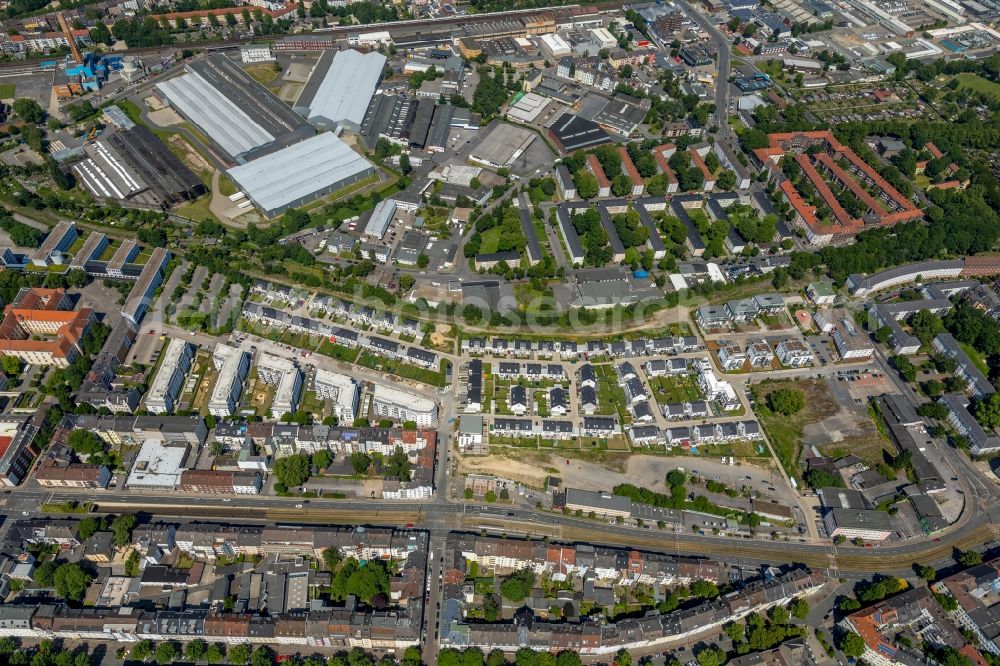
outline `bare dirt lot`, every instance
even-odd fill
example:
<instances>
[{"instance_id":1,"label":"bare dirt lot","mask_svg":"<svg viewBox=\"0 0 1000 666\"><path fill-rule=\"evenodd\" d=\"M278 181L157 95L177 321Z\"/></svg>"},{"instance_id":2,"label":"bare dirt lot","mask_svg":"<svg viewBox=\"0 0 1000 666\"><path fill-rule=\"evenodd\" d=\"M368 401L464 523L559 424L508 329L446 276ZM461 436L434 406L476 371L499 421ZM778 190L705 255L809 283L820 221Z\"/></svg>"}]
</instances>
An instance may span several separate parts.
<instances>
[{"instance_id":1,"label":"bare dirt lot","mask_svg":"<svg viewBox=\"0 0 1000 666\"><path fill-rule=\"evenodd\" d=\"M172 134L169 138L169 142L180 154L182 161L193 171L197 173L207 172L211 172L214 170L199 153L192 148L188 142L179 136Z\"/></svg>"},{"instance_id":2,"label":"bare dirt lot","mask_svg":"<svg viewBox=\"0 0 1000 666\"><path fill-rule=\"evenodd\" d=\"M527 450L511 450L510 456L460 457L460 473L478 473L489 474L519 482L532 487L542 487L547 476L558 476L563 486L588 490L611 490L616 484L629 483L660 492L667 492L665 477L670 470L681 468L688 473L695 473L704 478L720 481L735 488L750 485L761 492L766 486L774 486L779 494L788 489L782 484L774 484L776 473L749 465L726 465L715 459L691 457L666 457L646 455L608 454L603 464L561 456L555 453ZM790 499L782 495L781 500Z\"/></svg>"},{"instance_id":3,"label":"bare dirt lot","mask_svg":"<svg viewBox=\"0 0 1000 666\"><path fill-rule=\"evenodd\" d=\"M148 117L153 123L161 127L166 127L178 125L184 122L183 118L176 112L172 109L168 108L163 108L158 110L149 112Z\"/></svg>"}]
</instances>

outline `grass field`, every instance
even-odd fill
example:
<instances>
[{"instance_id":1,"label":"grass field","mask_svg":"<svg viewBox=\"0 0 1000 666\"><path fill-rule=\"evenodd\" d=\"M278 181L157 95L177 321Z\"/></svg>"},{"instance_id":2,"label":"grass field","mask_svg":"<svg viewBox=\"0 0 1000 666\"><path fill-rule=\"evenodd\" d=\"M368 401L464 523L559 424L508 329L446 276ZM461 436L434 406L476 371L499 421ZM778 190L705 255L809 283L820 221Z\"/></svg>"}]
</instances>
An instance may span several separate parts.
<instances>
[{"instance_id":1,"label":"grass field","mask_svg":"<svg viewBox=\"0 0 1000 666\"><path fill-rule=\"evenodd\" d=\"M195 200L178 208L176 214L196 221L200 221L205 219L212 220L216 219L210 210L211 195L202 196Z\"/></svg>"},{"instance_id":2,"label":"grass field","mask_svg":"<svg viewBox=\"0 0 1000 666\"><path fill-rule=\"evenodd\" d=\"M0 99L7 99L15 97L16 88L15 83L0 83Z\"/></svg>"},{"instance_id":3,"label":"grass field","mask_svg":"<svg viewBox=\"0 0 1000 666\"><path fill-rule=\"evenodd\" d=\"M989 94L996 99L1000 99L1000 83L993 82L978 75L970 72L964 72L956 75L960 88L968 89L977 92Z\"/></svg>"},{"instance_id":4,"label":"grass field","mask_svg":"<svg viewBox=\"0 0 1000 666\"><path fill-rule=\"evenodd\" d=\"M139 106L130 100L126 100L117 101L116 105L120 107L133 122L140 123L141 121L141 110Z\"/></svg>"},{"instance_id":5,"label":"grass field","mask_svg":"<svg viewBox=\"0 0 1000 666\"><path fill-rule=\"evenodd\" d=\"M490 254L498 251L501 229L498 225L489 229L481 234L482 240L480 250L480 254Z\"/></svg>"},{"instance_id":6,"label":"grass field","mask_svg":"<svg viewBox=\"0 0 1000 666\"><path fill-rule=\"evenodd\" d=\"M279 74L281 70L276 70L274 64L270 63L260 63L251 65L244 68L247 74L260 83L266 85L272 82Z\"/></svg>"},{"instance_id":7,"label":"grass field","mask_svg":"<svg viewBox=\"0 0 1000 666\"><path fill-rule=\"evenodd\" d=\"M649 383L658 404L663 405L672 403L687 402L703 399L693 377L688 375L678 377L665 376L661 377L650 377Z\"/></svg>"},{"instance_id":8,"label":"grass field","mask_svg":"<svg viewBox=\"0 0 1000 666\"><path fill-rule=\"evenodd\" d=\"M219 193L227 197L236 193L238 188L228 175L223 174L220 178L219 187Z\"/></svg>"},{"instance_id":9,"label":"grass field","mask_svg":"<svg viewBox=\"0 0 1000 666\"><path fill-rule=\"evenodd\" d=\"M359 349L350 348L332 343L325 339L320 345L317 351L322 354L336 359L354 364L359 354Z\"/></svg>"},{"instance_id":10,"label":"grass field","mask_svg":"<svg viewBox=\"0 0 1000 666\"><path fill-rule=\"evenodd\" d=\"M966 353L975 366L986 376L990 374L989 369L983 355L970 345L959 342L960 346Z\"/></svg>"}]
</instances>

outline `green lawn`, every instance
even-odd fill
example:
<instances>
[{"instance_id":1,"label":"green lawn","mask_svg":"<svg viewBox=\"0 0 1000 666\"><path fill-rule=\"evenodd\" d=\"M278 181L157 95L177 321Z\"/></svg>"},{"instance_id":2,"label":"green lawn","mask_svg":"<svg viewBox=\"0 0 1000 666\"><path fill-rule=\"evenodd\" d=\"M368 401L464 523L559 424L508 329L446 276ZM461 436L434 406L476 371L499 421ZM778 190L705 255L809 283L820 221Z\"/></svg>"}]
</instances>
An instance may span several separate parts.
<instances>
[{"instance_id":1,"label":"green lawn","mask_svg":"<svg viewBox=\"0 0 1000 666\"><path fill-rule=\"evenodd\" d=\"M16 87L14 83L0 83L0 99L9 99L15 96Z\"/></svg>"},{"instance_id":2,"label":"green lawn","mask_svg":"<svg viewBox=\"0 0 1000 666\"><path fill-rule=\"evenodd\" d=\"M395 369L394 374L406 378L439 387L445 386L445 375L443 371L436 371L432 369L428 369L402 362Z\"/></svg>"},{"instance_id":3,"label":"green lawn","mask_svg":"<svg viewBox=\"0 0 1000 666\"><path fill-rule=\"evenodd\" d=\"M211 195L205 195L189 203L182 206L177 209L177 214L184 217L197 221L206 220L216 220L215 216L210 210Z\"/></svg>"},{"instance_id":4,"label":"green lawn","mask_svg":"<svg viewBox=\"0 0 1000 666\"><path fill-rule=\"evenodd\" d=\"M666 404L701 400L702 396L693 377L689 375L678 377L653 377L649 379L650 386L658 403L662 405Z\"/></svg>"},{"instance_id":5,"label":"green lawn","mask_svg":"<svg viewBox=\"0 0 1000 666\"><path fill-rule=\"evenodd\" d=\"M120 107L128 116L133 122L140 123L141 121L141 115L142 111L139 106L130 100L126 100L117 101L116 105Z\"/></svg>"},{"instance_id":6,"label":"green lawn","mask_svg":"<svg viewBox=\"0 0 1000 666\"><path fill-rule=\"evenodd\" d=\"M959 83L959 87L972 90L976 92L985 93L990 95L996 99L1000 99L1000 83L996 83L970 72L964 72L955 76Z\"/></svg>"},{"instance_id":7,"label":"green lawn","mask_svg":"<svg viewBox=\"0 0 1000 666\"><path fill-rule=\"evenodd\" d=\"M357 359L359 353L359 349L354 349L332 343L325 339L320 345L317 351L322 354L345 362L354 363Z\"/></svg>"},{"instance_id":8,"label":"green lawn","mask_svg":"<svg viewBox=\"0 0 1000 666\"><path fill-rule=\"evenodd\" d=\"M985 376L989 376L990 372L986 362L982 355L974 348L970 345L959 342L960 346L965 352L973 363Z\"/></svg>"},{"instance_id":9,"label":"green lawn","mask_svg":"<svg viewBox=\"0 0 1000 666\"><path fill-rule=\"evenodd\" d=\"M501 229L498 225L489 229L481 234L482 240L480 250L480 254L490 254L498 251Z\"/></svg>"}]
</instances>

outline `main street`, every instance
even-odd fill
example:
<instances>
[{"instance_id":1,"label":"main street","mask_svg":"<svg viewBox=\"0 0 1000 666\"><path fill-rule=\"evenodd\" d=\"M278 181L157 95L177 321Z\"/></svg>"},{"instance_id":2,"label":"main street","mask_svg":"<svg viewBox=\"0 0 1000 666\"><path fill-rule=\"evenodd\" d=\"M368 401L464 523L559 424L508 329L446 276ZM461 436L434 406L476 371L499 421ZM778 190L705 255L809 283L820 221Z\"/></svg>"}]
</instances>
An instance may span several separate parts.
<instances>
[{"instance_id":1,"label":"main street","mask_svg":"<svg viewBox=\"0 0 1000 666\"><path fill-rule=\"evenodd\" d=\"M731 46L729 41L712 20L685 0L677 0L684 11L710 35L712 44L717 50L717 75L715 83L715 97L716 109L714 114L719 131L715 138L723 137L735 145L735 134L729 126L728 120L730 88L729 79L731 55Z\"/></svg>"},{"instance_id":2,"label":"main street","mask_svg":"<svg viewBox=\"0 0 1000 666\"><path fill-rule=\"evenodd\" d=\"M260 496L227 498L182 494L96 493L92 490L50 492L28 487L17 487L5 495L7 514L37 515L39 504L87 500L95 502L97 512L132 512L162 519L268 522L283 524L361 524L401 526L412 523L415 527L430 530L434 544L450 530L489 531L516 536L546 536L569 542L585 542L638 548L680 555L715 557L731 562L754 564L800 563L830 571L834 575L871 575L872 571L909 575L913 564L951 564L954 551L972 549L996 538L1000 507L995 501L977 506L973 519L958 523L937 538L885 544L875 548L741 538L636 527L580 518L551 511L453 502L442 496L430 501L355 501L314 499L304 503L302 499Z\"/></svg>"}]
</instances>

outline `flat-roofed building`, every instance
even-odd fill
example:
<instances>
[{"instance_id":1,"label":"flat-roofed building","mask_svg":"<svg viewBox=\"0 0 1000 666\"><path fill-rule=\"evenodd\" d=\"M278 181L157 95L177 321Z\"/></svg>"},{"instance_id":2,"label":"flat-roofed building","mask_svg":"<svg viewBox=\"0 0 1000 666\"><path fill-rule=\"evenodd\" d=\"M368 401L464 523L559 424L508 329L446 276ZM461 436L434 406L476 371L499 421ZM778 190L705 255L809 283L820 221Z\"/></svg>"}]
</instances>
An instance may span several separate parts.
<instances>
[{"instance_id":1,"label":"flat-roofed building","mask_svg":"<svg viewBox=\"0 0 1000 666\"><path fill-rule=\"evenodd\" d=\"M778 344L775 349L777 357L782 364L787 367L801 367L813 363L813 356L807 345L800 340L792 339L786 339Z\"/></svg>"},{"instance_id":2,"label":"flat-roofed building","mask_svg":"<svg viewBox=\"0 0 1000 666\"><path fill-rule=\"evenodd\" d=\"M256 43L252 44L244 44L240 46L240 51L241 61L245 64L250 64L268 62L274 61L275 59L269 44L265 43Z\"/></svg>"},{"instance_id":3,"label":"flat-roofed building","mask_svg":"<svg viewBox=\"0 0 1000 666\"><path fill-rule=\"evenodd\" d=\"M823 316L832 323L832 334L837 351L843 359L848 360L870 358L874 353L874 346L866 333L856 324L848 310L839 309L831 312L829 317Z\"/></svg>"},{"instance_id":4,"label":"flat-roofed building","mask_svg":"<svg viewBox=\"0 0 1000 666\"><path fill-rule=\"evenodd\" d=\"M600 491L591 491L572 488L566 489L564 507L570 511L580 510L586 513L593 512L602 517L619 517L626 518L630 516L632 511L632 500L626 497L614 495L608 492Z\"/></svg>"},{"instance_id":5,"label":"flat-roofed building","mask_svg":"<svg viewBox=\"0 0 1000 666\"><path fill-rule=\"evenodd\" d=\"M83 245L74 257L70 265L70 269L75 269L86 270L86 266L88 262L98 259L104 251L109 246L109 239L103 232L91 232L87 238Z\"/></svg>"},{"instance_id":6,"label":"flat-roofed building","mask_svg":"<svg viewBox=\"0 0 1000 666\"><path fill-rule=\"evenodd\" d=\"M356 417L360 398L360 387L351 377L323 369L316 369L313 380L313 388L319 398L332 401L333 405L333 413L340 423L348 424L353 422Z\"/></svg>"},{"instance_id":7,"label":"flat-roofed building","mask_svg":"<svg viewBox=\"0 0 1000 666\"><path fill-rule=\"evenodd\" d=\"M232 415L238 406L250 363L250 355L243 350L218 343L213 352L213 363L219 374L211 393L208 403L209 412L216 417L223 417Z\"/></svg>"},{"instance_id":8,"label":"flat-roofed building","mask_svg":"<svg viewBox=\"0 0 1000 666\"><path fill-rule=\"evenodd\" d=\"M162 247L154 249L142 270L134 286L130 292L122 309L122 315L136 326L141 322L156 290L162 282L164 272L171 259L171 253Z\"/></svg>"},{"instance_id":9,"label":"flat-roofed building","mask_svg":"<svg viewBox=\"0 0 1000 666\"><path fill-rule=\"evenodd\" d=\"M986 376L979 369L962 348L956 339L949 333L944 332L937 335L932 344L934 351L955 360L956 364L956 374L966 382L972 395L977 398L981 398L996 392L995 388Z\"/></svg>"},{"instance_id":10,"label":"flat-roofed building","mask_svg":"<svg viewBox=\"0 0 1000 666\"><path fill-rule=\"evenodd\" d=\"M31 261L33 265L44 268L52 264L62 264L62 253L66 252L73 244L78 236L78 232L74 222L70 221L61 221L51 231L38 249L32 254Z\"/></svg>"},{"instance_id":11,"label":"flat-roofed building","mask_svg":"<svg viewBox=\"0 0 1000 666\"><path fill-rule=\"evenodd\" d=\"M961 275L965 267L965 261L961 259L919 262L896 267L868 276L860 274L852 274L848 276L845 285L851 294L860 298L875 292L910 283L915 282L919 279L923 281L956 278Z\"/></svg>"},{"instance_id":12,"label":"flat-roofed building","mask_svg":"<svg viewBox=\"0 0 1000 666\"><path fill-rule=\"evenodd\" d=\"M21 483L27 476L33 462L39 453L32 443L39 429L31 423L29 418L11 415L0 418L0 483L7 486L15 486Z\"/></svg>"},{"instance_id":13,"label":"flat-roofed building","mask_svg":"<svg viewBox=\"0 0 1000 666\"><path fill-rule=\"evenodd\" d=\"M484 455L488 453L487 439L484 430L484 421L482 415L474 414L466 414L459 417L458 442L460 450L464 453L470 455Z\"/></svg>"},{"instance_id":14,"label":"flat-roofed building","mask_svg":"<svg viewBox=\"0 0 1000 666\"><path fill-rule=\"evenodd\" d=\"M375 415L401 422L412 421L419 427L435 426L438 422L438 405L432 400L392 387L376 384L372 394L372 410Z\"/></svg>"},{"instance_id":15,"label":"flat-roofed building","mask_svg":"<svg viewBox=\"0 0 1000 666\"><path fill-rule=\"evenodd\" d=\"M178 484L189 447L184 443L169 442L147 438L141 446L125 484L127 488L147 490L173 490Z\"/></svg>"},{"instance_id":16,"label":"flat-roofed building","mask_svg":"<svg viewBox=\"0 0 1000 666\"><path fill-rule=\"evenodd\" d=\"M147 410L155 414L167 414L173 411L183 388L185 378L190 370L194 356L194 347L182 339L172 338L162 359L160 366L147 394L145 404Z\"/></svg>"},{"instance_id":17,"label":"flat-roofed building","mask_svg":"<svg viewBox=\"0 0 1000 666\"><path fill-rule=\"evenodd\" d=\"M832 538L843 536L848 539L859 538L870 541L882 541L888 538L894 531L892 521L886 512L872 510L832 509L824 516L824 524L828 535Z\"/></svg>"},{"instance_id":18,"label":"flat-roofed building","mask_svg":"<svg viewBox=\"0 0 1000 666\"><path fill-rule=\"evenodd\" d=\"M123 269L127 263L131 263L141 251L138 242L132 239L125 239L114 252L107 264L106 270L109 276L119 278L123 277Z\"/></svg>"},{"instance_id":19,"label":"flat-roofed building","mask_svg":"<svg viewBox=\"0 0 1000 666\"><path fill-rule=\"evenodd\" d=\"M836 299L836 293L831 284L824 282L814 282L807 284L806 292L807 296L817 305L821 306L832 305Z\"/></svg>"},{"instance_id":20,"label":"flat-roofed building","mask_svg":"<svg viewBox=\"0 0 1000 666\"><path fill-rule=\"evenodd\" d=\"M468 160L496 168L503 168L510 167L518 157L524 153L536 137L535 133L527 129L504 123L498 123L490 131L470 153Z\"/></svg>"},{"instance_id":21,"label":"flat-roofed building","mask_svg":"<svg viewBox=\"0 0 1000 666\"><path fill-rule=\"evenodd\" d=\"M74 418L74 427L92 431L111 446L140 446L148 439L165 442L184 442L193 446L204 444L208 435L208 429L204 419L199 415L185 416L111 416L81 415Z\"/></svg>"},{"instance_id":22,"label":"flat-roofed building","mask_svg":"<svg viewBox=\"0 0 1000 666\"><path fill-rule=\"evenodd\" d=\"M280 418L287 413L294 413L298 406L302 388L302 373L292 360L261 352L257 360L257 375L262 383L276 387L275 394L271 407L271 413L276 418Z\"/></svg>"},{"instance_id":23,"label":"flat-roofed building","mask_svg":"<svg viewBox=\"0 0 1000 666\"><path fill-rule=\"evenodd\" d=\"M967 439L969 446L969 451L975 456L992 454L1000 450L1000 437L982 427L968 409L968 399L963 395L943 395L938 401L948 409L947 421L959 434Z\"/></svg>"}]
</instances>

